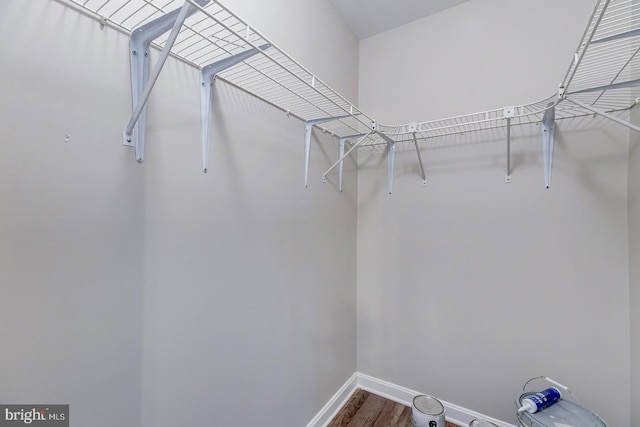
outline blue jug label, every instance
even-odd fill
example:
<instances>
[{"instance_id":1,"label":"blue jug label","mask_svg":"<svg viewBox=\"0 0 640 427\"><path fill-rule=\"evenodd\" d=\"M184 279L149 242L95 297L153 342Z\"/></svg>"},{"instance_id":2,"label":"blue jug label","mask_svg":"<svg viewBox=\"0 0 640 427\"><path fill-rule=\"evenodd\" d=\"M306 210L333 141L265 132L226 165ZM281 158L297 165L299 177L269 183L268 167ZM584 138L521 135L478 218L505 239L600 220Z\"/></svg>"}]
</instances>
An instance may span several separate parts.
<instances>
[{"instance_id":1,"label":"blue jug label","mask_svg":"<svg viewBox=\"0 0 640 427\"><path fill-rule=\"evenodd\" d=\"M538 410L543 409L551 405L561 399L561 394L556 388L552 387L535 394L527 396L536 406Z\"/></svg>"}]
</instances>

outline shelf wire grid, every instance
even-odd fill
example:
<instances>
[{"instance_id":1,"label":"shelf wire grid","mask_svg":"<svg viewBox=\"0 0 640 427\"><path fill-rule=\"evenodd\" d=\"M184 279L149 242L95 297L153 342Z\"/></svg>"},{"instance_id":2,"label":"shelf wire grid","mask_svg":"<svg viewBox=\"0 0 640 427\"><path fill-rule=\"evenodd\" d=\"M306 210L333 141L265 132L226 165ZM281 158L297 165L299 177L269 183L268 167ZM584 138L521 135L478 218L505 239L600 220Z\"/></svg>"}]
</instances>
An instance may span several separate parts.
<instances>
[{"instance_id":1,"label":"shelf wire grid","mask_svg":"<svg viewBox=\"0 0 640 427\"><path fill-rule=\"evenodd\" d=\"M98 19L129 33L136 28L180 7L187 1L199 11L186 20L172 49L172 55L198 68L248 49L270 44L270 48L219 74L217 78L247 92L280 109L305 121L328 117L348 117L320 124L319 128L338 137L369 133L375 121L342 96L219 2L212 1L203 7L190 0L57 0L79 7ZM632 0L598 0L561 87L565 90L536 102L514 106L509 114L502 108L429 121L399 125L376 124L376 130L395 142L418 141L445 136L493 129L541 122L544 114L551 107L555 107L556 120L586 116L594 113L563 99L567 94L572 98L607 112L626 110L637 104L636 100L640 95L640 83L636 86L616 88L610 85L638 77L640 66L640 12ZM360 146L386 144L386 140L373 133ZM168 32L153 43L159 48L164 47L168 37Z\"/></svg>"},{"instance_id":2,"label":"shelf wire grid","mask_svg":"<svg viewBox=\"0 0 640 427\"><path fill-rule=\"evenodd\" d=\"M624 110L635 105L640 94L640 82L633 83L640 75L640 6L633 0L598 0L596 6L562 84L564 96L608 112Z\"/></svg>"},{"instance_id":3,"label":"shelf wire grid","mask_svg":"<svg viewBox=\"0 0 640 427\"><path fill-rule=\"evenodd\" d=\"M321 124L323 130L339 137L363 133L370 130L373 120L294 59L220 3L212 1L203 7L191 0L61 0L81 8L93 16L128 33L162 15L182 7L186 1L199 11L187 18L171 50L173 56L199 68L241 52L268 44L269 48L218 74L217 78L232 84L277 107L305 121L320 118L349 116L341 119ZM155 46L162 49L165 45L169 36L168 32L153 41Z\"/></svg>"},{"instance_id":4,"label":"shelf wire grid","mask_svg":"<svg viewBox=\"0 0 640 427\"><path fill-rule=\"evenodd\" d=\"M623 111L632 108L640 102L640 80L634 81L640 77L640 6L633 0L598 0L561 86L559 93L533 103L513 107L513 111L507 115L504 108L407 125L394 126L380 125L382 132L399 141L412 141L414 132L417 141L431 138L506 127L509 116L511 126L540 123L546 111L553 106L555 110L555 120L560 120L591 115L595 113L565 100L566 96L608 113ZM621 83L621 87L613 86L617 83Z\"/></svg>"}]
</instances>

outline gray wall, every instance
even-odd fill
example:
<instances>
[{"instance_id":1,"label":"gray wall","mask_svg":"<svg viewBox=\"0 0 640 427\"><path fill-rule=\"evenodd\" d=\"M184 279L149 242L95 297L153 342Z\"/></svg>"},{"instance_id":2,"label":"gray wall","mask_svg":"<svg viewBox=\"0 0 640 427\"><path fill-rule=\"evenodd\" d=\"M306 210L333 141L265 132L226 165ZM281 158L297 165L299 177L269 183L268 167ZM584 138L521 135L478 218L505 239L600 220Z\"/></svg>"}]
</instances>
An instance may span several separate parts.
<instances>
[{"instance_id":1,"label":"gray wall","mask_svg":"<svg viewBox=\"0 0 640 427\"><path fill-rule=\"evenodd\" d=\"M506 134L504 130L432 140L421 147L430 184L423 188L413 146L399 147L393 195L386 195L386 161L382 150L361 151L358 194L358 370L515 424L514 400L527 379L543 374L569 385L586 406L600 414L611 425L629 425L630 402L629 289L627 210L628 130L600 119L587 118L558 123L551 190L544 187L539 125L514 128L512 149L513 183L505 184ZM555 1L513 2L502 0L477 0L361 42L360 61L360 106L382 122L433 119L537 100L552 94L560 82L590 14L592 2L565 1L559 10Z\"/></svg>"},{"instance_id":2,"label":"gray wall","mask_svg":"<svg viewBox=\"0 0 640 427\"><path fill-rule=\"evenodd\" d=\"M0 21L1 46L0 80L4 82L0 107L0 279L1 403L70 403L73 425L149 427L210 424L213 416L217 425L305 425L356 369L355 321L356 179L353 162L348 164L344 193L336 192L335 183L321 184L320 174L337 156L335 142L317 134L313 146L310 188L303 188L303 123L236 90L217 83L209 174L200 172L198 71L170 58L151 98L145 163L136 164L132 149L121 146L121 133L130 113L127 38L54 1L25 2L13 0L4 3ZM333 62L336 84L356 94L357 68L344 61ZM328 39L323 49L340 52L339 57L358 58L355 39L338 45ZM344 32L329 6L315 11L334 26L317 30ZM319 40L312 29L296 40L300 52ZM269 23L276 10L261 18Z\"/></svg>"},{"instance_id":3,"label":"gray wall","mask_svg":"<svg viewBox=\"0 0 640 427\"><path fill-rule=\"evenodd\" d=\"M614 425L629 425L630 404L639 394L637 365L639 268L632 261L639 257L637 142L618 126L592 118L559 124L552 189L544 190L537 126L514 129L513 184L504 184L504 135L499 132L434 141L422 148L430 185L422 188L412 147L400 147L394 195L386 195L386 162L380 149L360 151L360 173L349 163L344 194L337 192L333 181L321 186L319 176L335 157L335 143L316 133L309 189L302 188L302 124L236 90L218 84L209 174L200 173L197 76L193 69L170 59L151 99L146 163L138 165L119 139L130 110L126 37L52 1L25 2L8 0L0 17L2 48L0 120L0 278L1 402L71 403L74 425L167 426L207 423L213 413L220 425L304 425L356 369L356 260L358 309L357 369L512 422L512 401L527 378L543 373L569 384L584 403ZM358 45L324 0L235 1L227 4L349 99L357 98L359 65L360 106L383 122L424 120L537 99L552 93L563 74L590 12L584 1L566 0L568 13L552 13L554 1L532 4L499 0L477 0L362 43L358 62Z\"/></svg>"}]
</instances>

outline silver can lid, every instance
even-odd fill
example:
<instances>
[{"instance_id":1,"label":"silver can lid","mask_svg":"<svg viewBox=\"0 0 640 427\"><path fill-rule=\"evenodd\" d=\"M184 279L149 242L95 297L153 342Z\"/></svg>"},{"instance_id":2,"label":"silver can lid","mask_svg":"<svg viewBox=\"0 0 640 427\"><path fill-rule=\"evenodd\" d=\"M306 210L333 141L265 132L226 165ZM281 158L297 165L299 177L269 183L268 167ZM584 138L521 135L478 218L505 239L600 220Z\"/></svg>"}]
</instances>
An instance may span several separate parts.
<instances>
[{"instance_id":1,"label":"silver can lid","mask_svg":"<svg viewBox=\"0 0 640 427\"><path fill-rule=\"evenodd\" d=\"M493 423L486 420L475 418L477 419L473 419L469 424L469 427L498 427L497 425Z\"/></svg>"},{"instance_id":2,"label":"silver can lid","mask_svg":"<svg viewBox=\"0 0 640 427\"><path fill-rule=\"evenodd\" d=\"M427 415L434 416L438 416L444 414L445 410L444 405L437 399L431 396L423 395L418 395L413 398L413 406L418 410L423 413Z\"/></svg>"}]
</instances>

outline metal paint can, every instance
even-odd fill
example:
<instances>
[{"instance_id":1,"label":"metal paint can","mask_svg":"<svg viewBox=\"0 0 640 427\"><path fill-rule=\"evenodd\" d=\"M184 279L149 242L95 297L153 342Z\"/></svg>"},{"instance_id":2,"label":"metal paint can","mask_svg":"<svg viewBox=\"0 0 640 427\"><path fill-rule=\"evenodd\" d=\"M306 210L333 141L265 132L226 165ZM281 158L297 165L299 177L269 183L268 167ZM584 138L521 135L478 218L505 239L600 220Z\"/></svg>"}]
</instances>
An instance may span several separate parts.
<instances>
[{"instance_id":1,"label":"metal paint can","mask_svg":"<svg viewBox=\"0 0 640 427\"><path fill-rule=\"evenodd\" d=\"M491 422L482 419L477 418L473 420L469 423L469 427L498 427L497 425Z\"/></svg>"},{"instance_id":2,"label":"metal paint can","mask_svg":"<svg viewBox=\"0 0 640 427\"><path fill-rule=\"evenodd\" d=\"M426 395L417 395L412 400L412 427L445 427L445 407L439 400L434 397Z\"/></svg>"}]
</instances>

